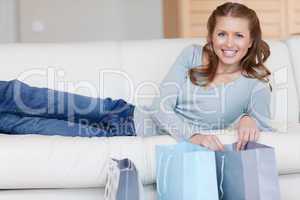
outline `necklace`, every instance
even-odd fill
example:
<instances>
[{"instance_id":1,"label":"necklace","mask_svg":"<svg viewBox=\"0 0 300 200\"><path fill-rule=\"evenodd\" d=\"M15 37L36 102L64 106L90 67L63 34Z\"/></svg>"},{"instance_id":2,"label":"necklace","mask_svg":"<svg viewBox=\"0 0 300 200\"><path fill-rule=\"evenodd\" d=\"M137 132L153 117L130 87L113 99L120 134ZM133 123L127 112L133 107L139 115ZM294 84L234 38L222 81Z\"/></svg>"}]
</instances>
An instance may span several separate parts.
<instances>
[{"instance_id":1,"label":"necklace","mask_svg":"<svg viewBox=\"0 0 300 200\"><path fill-rule=\"evenodd\" d=\"M230 74L232 74L241 70L239 68L233 71L227 72L218 72L220 73L216 72L215 75L217 75Z\"/></svg>"}]
</instances>

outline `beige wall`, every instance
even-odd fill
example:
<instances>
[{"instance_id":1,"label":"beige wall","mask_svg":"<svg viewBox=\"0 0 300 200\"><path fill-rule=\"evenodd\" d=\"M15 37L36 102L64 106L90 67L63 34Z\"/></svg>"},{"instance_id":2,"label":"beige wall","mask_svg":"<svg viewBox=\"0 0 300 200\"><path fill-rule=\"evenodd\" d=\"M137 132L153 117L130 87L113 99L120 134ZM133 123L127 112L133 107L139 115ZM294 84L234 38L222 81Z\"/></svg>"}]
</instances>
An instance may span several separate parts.
<instances>
[{"instance_id":1,"label":"beige wall","mask_svg":"<svg viewBox=\"0 0 300 200\"><path fill-rule=\"evenodd\" d=\"M162 22L161 0L19 0L20 36L20 42L55 42L84 41L107 40L142 39L163 38Z\"/></svg>"}]
</instances>

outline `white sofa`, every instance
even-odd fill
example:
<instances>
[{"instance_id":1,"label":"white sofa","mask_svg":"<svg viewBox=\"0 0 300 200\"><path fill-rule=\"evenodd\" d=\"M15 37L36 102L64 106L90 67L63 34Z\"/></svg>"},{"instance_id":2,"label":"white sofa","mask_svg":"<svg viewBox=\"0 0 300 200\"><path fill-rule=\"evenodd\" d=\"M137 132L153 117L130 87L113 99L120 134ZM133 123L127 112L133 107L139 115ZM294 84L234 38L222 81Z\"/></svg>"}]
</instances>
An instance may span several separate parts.
<instances>
[{"instance_id":1,"label":"white sofa","mask_svg":"<svg viewBox=\"0 0 300 200\"><path fill-rule=\"evenodd\" d=\"M0 44L0 65L2 69L0 75L0 80L18 79L35 86L46 87L92 96L122 98L134 104L150 105L153 95L157 95L157 87L180 51L189 44L196 43L203 44L204 38L196 39L180 39L137 41L46 44ZM89 138L29 135L8 135L0 134L0 200L18 200L22 199L41 200L90 200L103 199L103 194L106 178L107 162L110 157L120 158L127 157L135 161L145 187L145 195L147 200L156 199L155 186L155 161L154 150L156 144L174 144L175 140L169 136L156 136L143 138L137 137ZM300 75L299 67L300 63L300 38L294 37L284 41L268 41L271 48L271 56L267 63L273 74L272 82L273 88L272 106L273 126L279 130L275 133L262 133L260 142L275 147L282 198L284 200L298 200L300 196L300 191L297 187L300 183L300 132L300 128L298 124L299 110L299 94L300 82L296 81ZM216 132L224 143L230 143L236 140L235 132L227 129Z\"/></svg>"}]
</instances>

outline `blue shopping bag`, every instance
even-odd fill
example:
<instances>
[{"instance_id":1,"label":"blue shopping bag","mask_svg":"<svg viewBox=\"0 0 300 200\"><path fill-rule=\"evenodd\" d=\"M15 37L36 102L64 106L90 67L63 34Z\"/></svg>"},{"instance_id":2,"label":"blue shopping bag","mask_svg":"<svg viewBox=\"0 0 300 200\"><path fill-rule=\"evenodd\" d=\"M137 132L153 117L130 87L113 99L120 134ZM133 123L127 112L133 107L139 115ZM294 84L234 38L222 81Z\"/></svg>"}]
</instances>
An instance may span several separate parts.
<instances>
[{"instance_id":1,"label":"blue shopping bag","mask_svg":"<svg viewBox=\"0 0 300 200\"><path fill-rule=\"evenodd\" d=\"M248 142L244 150L240 151L236 151L236 143L229 145L225 145L225 151L221 152L216 152L216 159L218 179L220 187L220 200L280 200L280 191L276 161L274 148L254 142Z\"/></svg>"},{"instance_id":2,"label":"blue shopping bag","mask_svg":"<svg viewBox=\"0 0 300 200\"><path fill-rule=\"evenodd\" d=\"M216 167L215 152L207 150L208 149L186 142L182 142L175 145L156 146L156 163L157 185L158 200L218 200L218 187L216 171Z\"/></svg>"},{"instance_id":3,"label":"blue shopping bag","mask_svg":"<svg viewBox=\"0 0 300 200\"><path fill-rule=\"evenodd\" d=\"M137 169L134 163L129 158L125 158L120 160L116 159L110 159L107 177L107 182L105 187L104 200L144 200L143 191L143 186Z\"/></svg>"}]
</instances>

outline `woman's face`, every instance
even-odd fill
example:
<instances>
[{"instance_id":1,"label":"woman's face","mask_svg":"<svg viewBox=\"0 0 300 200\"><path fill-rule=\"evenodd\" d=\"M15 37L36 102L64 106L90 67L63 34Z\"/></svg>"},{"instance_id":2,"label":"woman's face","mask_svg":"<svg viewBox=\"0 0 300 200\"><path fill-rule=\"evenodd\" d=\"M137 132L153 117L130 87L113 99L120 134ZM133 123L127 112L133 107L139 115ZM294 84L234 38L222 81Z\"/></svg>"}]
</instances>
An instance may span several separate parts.
<instances>
[{"instance_id":1,"label":"woman's face","mask_svg":"<svg viewBox=\"0 0 300 200\"><path fill-rule=\"evenodd\" d=\"M250 32L248 23L248 19L227 16L225 17L217 17L217 22L212 36L212 40L213 48L215 52L219 59L219 66L221 65L224 67L238 67L239 64L243 57L247 54L248 48L250 48L252 44L252 40L250 37Z\"/></svg>"}]
</instances>

